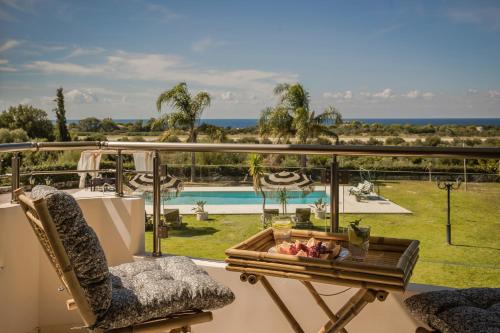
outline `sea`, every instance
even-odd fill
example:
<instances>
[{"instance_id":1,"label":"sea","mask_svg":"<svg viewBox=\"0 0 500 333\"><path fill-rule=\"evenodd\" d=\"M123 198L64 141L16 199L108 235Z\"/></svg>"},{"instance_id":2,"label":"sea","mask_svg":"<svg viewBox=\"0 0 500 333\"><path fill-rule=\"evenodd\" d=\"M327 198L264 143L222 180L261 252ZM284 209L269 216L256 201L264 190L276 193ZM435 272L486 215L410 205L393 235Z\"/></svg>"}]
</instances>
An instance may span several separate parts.
<instances>
[{"instance_id":1,"label":"sea","mask_svg":"<svg viewBox=\"0 0 500 333\"><path fill-rule=\"evenodd\" d=\"M344 122L357 121L368 124L377 123L387 125L393 124L424 125L457 125L494 126L500 126L500 118L344 118ZM220 127L241 128L256 126L258 123L258 119L212 119L208 118L201 120L201 123L215 125ZM115 122L120 123L132 123L140 120L147 121L147 119L114 119ZM67 120L70 123L77 123L78 119Z\"/></svg>"}]
</instances>

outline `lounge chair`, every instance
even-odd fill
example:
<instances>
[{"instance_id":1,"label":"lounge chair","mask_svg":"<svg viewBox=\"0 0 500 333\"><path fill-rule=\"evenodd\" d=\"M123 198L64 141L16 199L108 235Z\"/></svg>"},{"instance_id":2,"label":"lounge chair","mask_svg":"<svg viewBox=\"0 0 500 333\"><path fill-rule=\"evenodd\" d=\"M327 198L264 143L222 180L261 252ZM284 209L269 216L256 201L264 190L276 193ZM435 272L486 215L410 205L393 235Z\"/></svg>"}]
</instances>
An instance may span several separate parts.
<instances>
[{"instance_id":1,"label":"lounge chair","mask_svg":"<svg viewBox=\"0 0 500 333\"><path fill-rule=\"evenodd\" d=\"M264 211L261 217L262 228L265 229L271 226L271 221L273 217L279 215L279 209L264 209Z\"/></svg>"},{"instance_id":2,"label":"lounge chair","mask_svg":"<svg viewBox=\"0 0 500 333\"><path fill-rule=\"evenodd\" d=\"M294 215L292 215L292 219L295 223L295 227L298 228L308 228L312 227L312 222L310 221L311 213L311 209L309 208L296 208L296 211Z\"/></svg>"},{"instance_id":3,"label":"lounge chair","mask_svg":"<svg viewBox=\"0 0 500 333\"><path fill-rule=\"evenodd\" d=\"M373 191L374 187L374 184L366 180L362 183L358 183L358 185L349 189L349 195L354 195L356 196L356 200L359 201L362 197L370 195Z\"/></svg>"},{"instance_id":4,"label":"lounge chair","mask_svg":"<svg viewBox=\"0 0 500 333\"><path fill-rule=\"evenodd\" d=\"M91 178L89 181L89 186L91 191L95 191L98 187L101 187L103 192L107 189L110 190L114 190L115 180L114 178L100 177L94 177L96 178Z\"/></svg>"},{"instance_id":5,"label":"lounge chair","mask_svg":"<svg viewBox=\"0 0 500 333\"><path fill-rule=\"evenodd\" d=\"M31 193L31 198L25 195L22 189L18 189L15 194L27 218L70 298L67 302L68 310L78 309L85 328L98 332L179 332L190 332L190 326L196 324L212 320L212 314L208 310L222 307L234 301L234 295L230 290L215 281L203 270L186 257L174 256L128 263L108 268L105 254L93 229L87 225L82 212L75 199L69 194L47 186L36 186Z\"/></svg>"},{"instance_id":6,"label":"lounge chair","mask_svg":"<svg viewBox=\"0 0 500 333\"><path fill-rule=\"evenodd\" d=\"M164 221L167 225L175 229L181 228L185 226L186 225L182 223L182 220L183 216L179 214L179 209L173 209L165 208L163 211L163 215Z\"/></svg>"}]
</instances>

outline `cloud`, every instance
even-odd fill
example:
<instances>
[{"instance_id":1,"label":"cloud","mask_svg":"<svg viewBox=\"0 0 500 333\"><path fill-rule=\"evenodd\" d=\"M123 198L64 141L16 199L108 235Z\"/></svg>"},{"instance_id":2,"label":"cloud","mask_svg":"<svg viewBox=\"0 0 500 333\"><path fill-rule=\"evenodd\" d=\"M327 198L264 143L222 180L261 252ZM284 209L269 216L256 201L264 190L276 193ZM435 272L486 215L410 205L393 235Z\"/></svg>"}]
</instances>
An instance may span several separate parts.
<instances>
[{"instance_id":1,"label":"cloud","mask_svg":"<svg viewBox=\"0 0 500 333\"><path fill-rule=\"evenodd\" d=\"M429 92L426 92L422 93L422 98L427 99L431 99L436 95L433 93Z\"/></svg>"},{"instance_id":2,"label":"cloud","mask_svg":"<svg viewBox=\"0 0 500 333\"><path fill-rule=\"evenodd\" d=\"M233 92L229 91L225 91L227 92L224 92L220 95L221 99L225 101L234 100L236 96Z\"/></svg>"},{"instance_id":3,"label":"cloud","mask_svg":"<svg viewBox=\"0 0 500 333\"><path fill-rule=\"evenodd\" d=\"M37 61L24 65L24 69L50 74L61 74L86 76L90 75L101 76L112 79L179 82L183 81L209 87L228 87L262 93L271 91L277 83L297 81L297 75L293 74L265 71L253 69L218 70L198 68L185 62L182 58L175 55L129 53L122 51L117 51L113 55L105 57L105 61L100 64L81 65L76 63L64 62L60 63L45 61Z\"/></svg>"},{"instance_id":4,"label":"cloud","mask_svg":"<svg viewBox=\"0 0 500 333\"><path fill-rule=\"evenodd\" d=\"M434 93L430 92L423 92L419 90L412 90L400 96L405 97L411 99L417 99L421 98L426 99L432 99L435 95Z\"/></svg>"},{"instance_id":5,"label":"cloud","mask_svg":"<svg viewBox=\"0 0 500 333\"><path fill-rule=\"evenodd\" d=\"M86 48L76 47L70 54L66 56L66 59L83 56L94 55L100 54L100 53L104 52L104 49L102 48L97 47L93 48Z\"/></svg>"},{"instance_id":6,"label":"cloud","mask_svg":"<svg viewBox=\"0 0 500 333\"><path fill-rule=\"evenodd\" d=\"M0 59L0 72L13 72L17 71L17 69L13 67L8 65L9 61L5 59Z\"/></svg>"},{"instance_id":7,"label":"cloud","mask_svg":"<svg viewBox=\"0 0 500 333\"><path fill-rule=\"evenodd\" d=\"M76 89L74 89L64 94L65 98L66 101L70 103L77 104L90 104L94 103L98 101L98 99L91 90L84 91Z\"/></svg>"},{"instance_id":8,"label":"cloud","mask_svg":"<svg viewBox=\"0 0 500 333\"><path fill-rule=\"evenodd\" d=\"M0 0L0 4L1 3L6 6L21 12L33 12L36 4L37 0Z\"/></svg>"},{"instance_id":9,"label":"cloud","mask_svg":"<svg viewBox=\"0 0 500 333\"><path fill-rule=\"evenodd\" d=\"M157 4L147 4L146 9L148 10L147 11L155 13L159 17L161 21L165 22L169 22L173 20L177 19L181 17L181 15L180 15L169 8L168 7Z\"/></svg>"},{"instance_id":10,"label":"cloud","mask_svg":"<svg viewBox=\"0 0 500 333\"><path fill-rule=\"evenodd\" d=\"M475 95L479 92L478 91L477 89L471 89L473 88L469 89L468 89L466 93L468 94L466 95Z\"/></svg>"},{"instance_id":11,"label":"cloud","mask_svg":"<svg viewBox=\"0 0 500 333\"><path fill-rule=\"evenodd\" d=\"M491 90L489 91L488 92L488 96L491 98L500 98L500 91L495 90Z\"/></svg>"},{"instance_id":12,"label":"cloud","mask_svg":"<svg viewBox=\"0 0 500 333\"><path fill-rule=\"evenodd\" d=\"M10 39L12 40L7 40L6 42L1 45L0 46L0 52L3 52L13 48L19 45L21 42L16 40Z\"/></svg>"},{"instance_id":13,"label":"cloud","mask_svg":"<svg viewBox=\"0 0 500 333\"><path fill-rule=\"evenodd\" d=\"M390 88L385 88L384 90L377 92L373 93L367 92L362 92L361 95L367 98L389 99L393 99L396 98L396 94L394 94L394 91Z\"/></svg>"},{"instance_id":14,"label":"cloud","mask_svg":"<svg viewBox=\"0 0 500 333\"><path fill-rule=\"evenodd\" d=\"M69 63L57 63L46 61L34 61L34 62L24 65L24 68L50 74L62 74L85 75L93 75L103 73L104 68L97 66L85 66L77 64Z\"/></svg>"},{"instance_id":15,"label":"cloud","mask_svg":"<svg viewBox=\"0 0 500 333\"><path fill-rule=\"evenodd\" d=\"M452 8L447 11L447 15L453 22L468 24L485 25L491 28L495 29L500 27L500 6L482 6L474 7Z\"/></svg>"},{"instance_id":16,"label":"cloud","mask_svg":"<svg viewBox=\"0 0 500 333\"><path fill-rule=\"evenodd\" d=\"M210 37L206 37L193 43L192 47L193 51L197 52L201 52L206 50L214 45L214 41Z\"/></svg>"},{"instance_id":17,"label":"cloud","mask_svg":"<svg viewBox=\"0 0 500 333\"><path fill-rule=\"evenodd\" d=\"M207 50L208 49L226 44L225 42L213 40L211 37L206 37L197 41L192 44L192 50L196 52L202 52Z\"/></svg>"},{"instance_id":18,"label":"cloud","mask_svg":"<svg viewBox=\"0 0 500 333\"><path fill-rule=\"evenodd\" d=\"M353 94L351 90L348 90L344 92L326 92L322 95L324 99L332 99L343 100L348 101L353 99Z\"/></svg>"}]
</instances>

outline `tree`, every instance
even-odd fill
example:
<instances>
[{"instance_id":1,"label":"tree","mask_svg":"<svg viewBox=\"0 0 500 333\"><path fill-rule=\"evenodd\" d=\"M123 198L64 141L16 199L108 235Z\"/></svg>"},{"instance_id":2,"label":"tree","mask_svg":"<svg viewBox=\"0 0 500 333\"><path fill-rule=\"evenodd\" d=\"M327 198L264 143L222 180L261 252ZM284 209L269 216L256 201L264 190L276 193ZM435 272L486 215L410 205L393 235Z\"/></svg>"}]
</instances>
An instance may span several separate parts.
<instances>
[{"instance_id":1,"label":"tree","mask_svg":"<svg viewBox=\"0 0 500 333\"><path fill-rule=\"evenodd\" d=\"M101 121L100 126L100 130L104 132L112 132L118 129L118 125L114 122L112 118L105 118Z\"/></svg>"},{"instance_id":2,"label":"tree","mask_svg":"<svg viewBox=\"0 0 500 333\"><path fill-rule=\"evenodd\" d=\"M133 123L129 124L129 130L133 132L142 132L143 130L143 120L139 120L141 119L137 120Z\"/></svg>"},{"instance_id":3,"label":"tree","mask_svg":"<svg viewBox=\"0 0 500 333\"><path fill-rule=\"evenodd\" d=\"M285 142L293 135L293 118L285 107L279 106L273 108L268 107L262 111L259 121L259 133L262 138L270 137L274 138L276 143L280 143Z\"/></svg>"},{"instance_id":4,"label":"tree","mask_svg":"<svg viewBox=\"0 0 500 333\"><path fill-rule=\"evenodd\" d=\"M150 118L146 124L145 127L150 131L158 132L159 131L165 131L167 128L167 122L165 118L166 117L161 117L157 118Z\"/></svg>"},{"instance_id":5,"label":"tree","mask_svg":"<svg viewBox=\"0 0 500 333\"><path fill-rule=\"evenodd\" d=\"M311 139L316 139L322 135L334 137L338 143L338 137L332 128L342 123L342 117L339 111L332 106L327 107L321 114L316 114L315 111L310 110L310 101L309 94L300 83L291 84L285 83L277 85L274 90L275 95L279 96L279 104L274 108L268 108L263 111L259 122L260 134L262 136L270 135L276 138L278 143L289 138L293 135L299 144L306 144ZM300 167L305 167L307 163L307 155L300 155Z\"/></svg>"},{"instance_id":6,"label":"tree","mask_svg":"<svg viewBox=\"0 0 500 333\"><path fill-rule=\"evenodd\" d=\"M9 130L5 128L0 128L0 143L15 143L26 142L30 139L29 138L27 134L24 130L19 128L20 129Z\"/></svg>"},{"instance_id":7,"label":"tree","mask_svg":"<svg viewBox=\"0 0 500 333\"><path fill-rule=\"evenodd\" d=\"M23 129L31 139L46 139L50 141L54 140L53 125L51 121L49 120L46 112L28 105L18 105L17 107L11 106L7 111L3 111L0 115L0 128L6 128L11 130L18 129Z\"/></svg>"},{"instance_id":8,"label":"tree","mask_svg":"<svg viewBox=\"0 0 500 333\"><path fill-rule=\"evenodd\" d=\"M94 117L90 117L79 120L78 125L80 131L85 132L97 132L100 130L101 126L101 121L98 119Z\"/></svg>"},{"instance_id":9,"label":"tree","mask_svg":"<svg viewBox=\"0 0 500 333\"><path fill-rule=\"evenodd\" d=\"M307 144L309 139L316 139L322 135L324 135L335 138L336 142L338 142L338 136L329 124L341 122L341 115L334 107L330 106L325 109L321 114L316 115L314 111L310 111L299 107L295 112L293 124L296 134L296 139L299 144ZM300 167L306 167L307 161L307 155L300 155Z\"/></svg>"},{"instance_id":10,"label":"tree","mask_svg":"<svg viewBox=\"0 0 500 333\"><path fill-rule=\"evenodd\" d=\"M193 97L191 95L188 90L186 83L183 82L178 84L171 89L164 92L157 98L157 108L158 112L161 112L161 107L165 104L169 105L175 110L168 115L168 126L172 128L178 128L187 129L188 133L187 142L193 143L197 143L197 128L204 109L210 105L211 100L210 95L206 92L200 92ZM195 174L195 153L191 152L191 182L194 182Z\"/></svg>"},{"instance_id":11,"label":"tree","mask_svg":"<svg viewBox=\"0 0 500 333\"><path fill-rule=\"evenodd\" d=\"M265 174L263 163L263 159L261 155L255 154L249 154L248 157L248 161L249 175L252 176L252 181L253 187L256 192L259 190L263 198L262 211L265 219L265 210L266 196L261 183L261 179Z\"/></svg>"},{"instance_id":12,"label":"tree","mask_svg":"<svg viewBox=\"0 0 500 333\"><path fill-rule=\"evenodd\" d=\"M71 137L67 128L64 101L63 88L61 87L57 89L56 99L53 101L57 102L57 107L53 110L56 114L57 128L57 134L56 136L58 141L71 141Z\"/></svg>"}]
</instances>

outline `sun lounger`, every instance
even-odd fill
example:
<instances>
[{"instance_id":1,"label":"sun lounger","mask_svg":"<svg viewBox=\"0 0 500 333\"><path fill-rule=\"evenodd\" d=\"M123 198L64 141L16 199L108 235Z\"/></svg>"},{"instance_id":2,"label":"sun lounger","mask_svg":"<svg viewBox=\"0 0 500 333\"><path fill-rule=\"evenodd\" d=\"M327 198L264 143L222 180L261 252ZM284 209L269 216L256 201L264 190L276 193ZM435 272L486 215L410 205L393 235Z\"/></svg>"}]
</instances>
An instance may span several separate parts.
<instances>
[{"instance_id":1,"label":"sun lounger","mask_svg":"<svg viewBox=\"0 0 500 333\"><path fill-rule=\"evenodd\" d=\"M309 208L296 208L296 211L294 215L292 215L292 219L295 223L295 227L298 228L308 228L312 227L312 222L310 221L311 213L311 209Z\"/></svg>"},{"instance_id":2,"label":"sun lounger","mask_svg":"<svg viewBox=\"0 0 500 333\"><path fill-rule=\"evenodd\" d=\"M179 209L171 209L165 208L163 211L163 215L164 221L167 225L175 229L176 228L180 228L184 226L182 222L182 220L183 216L179 214Z\"/></svg>"},{"instance_id":3,"label":"sun lounger","mask_svg":"<svg viewBox=\"0 0 500 333\"><path fill-rule=\"evenodd\" d=\"M350 188L349 193L349 195L355 195L358 202L361 198L361 197L370 195L373 191L374 187L374 184L370 182L365 180L363 183L357 183L359 184L355 187Z\"/></svg>"},{"instance_id":4,"label":"sun lounger","mask_svg":"<svg viewBox=\"0 0 500 333\"><path fill-rule=\"evenodd\" d=\"M279 215L279 209L264 209L264 211L262 215L261 216L261 220L262 228L265 229L271 226L271 221L273 217Z\"/></svg>"}]
</instances>

